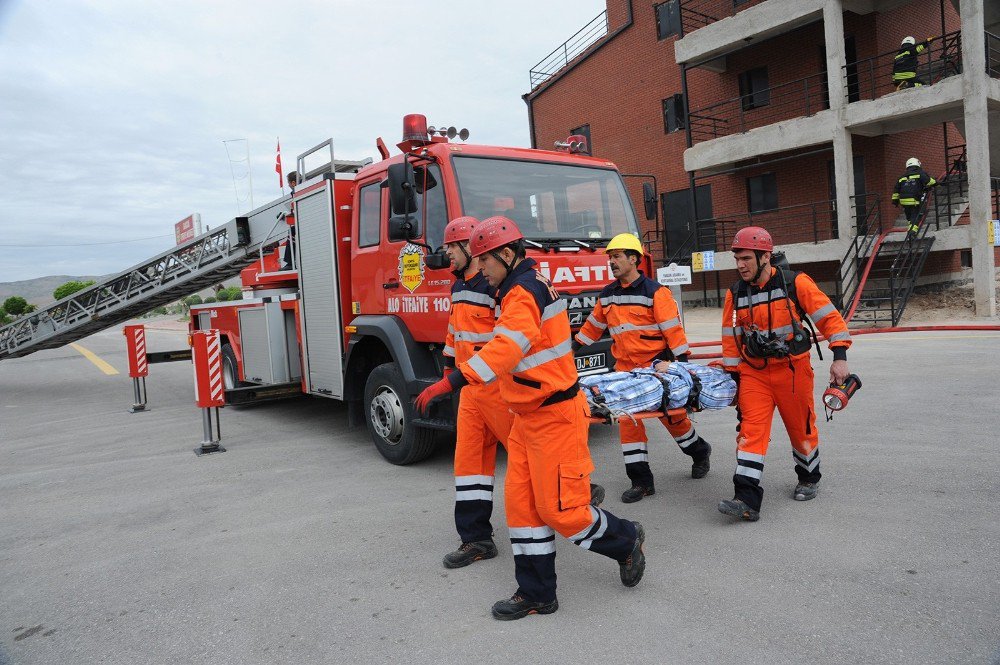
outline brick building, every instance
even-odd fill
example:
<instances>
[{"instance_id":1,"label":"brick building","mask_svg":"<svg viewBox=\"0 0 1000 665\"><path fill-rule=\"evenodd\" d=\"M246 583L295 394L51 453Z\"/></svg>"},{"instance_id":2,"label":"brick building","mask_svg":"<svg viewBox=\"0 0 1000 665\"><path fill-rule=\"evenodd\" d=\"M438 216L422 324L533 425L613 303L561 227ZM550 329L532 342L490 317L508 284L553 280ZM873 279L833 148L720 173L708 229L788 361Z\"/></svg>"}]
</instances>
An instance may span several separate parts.
<instances>
[{"instance_id":1,"label":"brick building","mask_svg":"<svg viewBox=\"0 0 1000 665\"><path fill-rule=\"evenodd\" d=\"M719 273L701 276L686 294L712 300L735 278L731 253L725 252L737 228L752 224L767 227L792 260L847 301L857 290L867 257L877 253L864 299L874 299L892 285L905 297L912 284L974 278L978 314L995 314L994 268L1000 253L987 242L988 220L1000 218L1000 181L989 177L1000 173L1000 30L1000 3L974 0L670 0L649 5L628 0L607 0L607 9L532 69L527 102L532 145L543 149L575 132L588 136L592 154L615 161L623 173L655 175L661 221L643 227L659 261L690 262L691 251L716 250ZM919 240L908 244L903 233L893 233L900 211L890 205L893 188L909 157L916 156L936 179L948 176L929 201ZM934 39L920 55L917 73L924 86L897 91L892 79L893 61L903 36ZM634 200L639 201L641 178L627 179Z\"/></svg>"}]
</instances>

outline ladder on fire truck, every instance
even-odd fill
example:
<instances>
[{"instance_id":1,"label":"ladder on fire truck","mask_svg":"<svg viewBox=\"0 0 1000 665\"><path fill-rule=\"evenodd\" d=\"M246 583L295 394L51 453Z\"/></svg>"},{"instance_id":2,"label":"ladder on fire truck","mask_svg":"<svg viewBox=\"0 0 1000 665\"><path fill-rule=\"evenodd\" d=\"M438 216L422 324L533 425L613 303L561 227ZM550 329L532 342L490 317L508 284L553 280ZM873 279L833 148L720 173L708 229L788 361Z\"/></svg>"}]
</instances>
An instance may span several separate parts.
<instances>
[{"instance_id":1,"label":"ladder on fire truck","mask_svg":"<svg viewBox=\"0 0 1000 665\"><path fill-rule=\"evenodd\" d=\"M41 350L59 347L134 318L152 309L238 275L243 268L258 260L261 251L280 242L287 236L286 224L275 224L278 213L286 211L289 196L266 205L139 264L0 328L0 360L19 357Z\"/></svg>"}]
</instances>

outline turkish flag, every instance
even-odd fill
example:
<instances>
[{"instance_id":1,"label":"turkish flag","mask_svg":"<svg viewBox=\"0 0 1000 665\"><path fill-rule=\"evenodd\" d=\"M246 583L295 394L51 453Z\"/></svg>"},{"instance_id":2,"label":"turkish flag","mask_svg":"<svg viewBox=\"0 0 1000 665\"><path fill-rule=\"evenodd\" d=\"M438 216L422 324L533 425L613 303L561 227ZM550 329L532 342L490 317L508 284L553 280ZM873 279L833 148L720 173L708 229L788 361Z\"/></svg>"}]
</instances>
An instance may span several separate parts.
<instances>
[{"instance_id":1,"label":"turkish flag","mask_svg":"<svg viewBox=\"0 0 1000 665\"><path fill-rule=\"evenodd\" d=\"M275 166L275 170L279 177L279 187L283 189L284 185L284 181L282 173L282 169L280 149L280 138L277 142L277 150Z\"/></svg>"}]
</instances>

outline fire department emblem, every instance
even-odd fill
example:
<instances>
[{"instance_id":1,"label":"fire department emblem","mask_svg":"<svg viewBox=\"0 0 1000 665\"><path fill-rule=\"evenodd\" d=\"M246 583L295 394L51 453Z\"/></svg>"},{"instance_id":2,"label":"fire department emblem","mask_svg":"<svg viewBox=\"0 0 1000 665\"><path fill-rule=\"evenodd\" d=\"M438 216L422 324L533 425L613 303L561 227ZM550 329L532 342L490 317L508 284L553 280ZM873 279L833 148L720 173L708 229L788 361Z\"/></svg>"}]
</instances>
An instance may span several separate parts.
<instances>
[{"instance_id":1,"label":"fire department emblem","mask_svg":"<svg viewBox=\"0 0 1000 665\"><path fill-rule=\"evenodd\" d=\"M421 285L424 279L423 251L419 246L408 243L404 246L399 255L398 273L401 285L412 293Z\"/></svg>"}]
</instances>

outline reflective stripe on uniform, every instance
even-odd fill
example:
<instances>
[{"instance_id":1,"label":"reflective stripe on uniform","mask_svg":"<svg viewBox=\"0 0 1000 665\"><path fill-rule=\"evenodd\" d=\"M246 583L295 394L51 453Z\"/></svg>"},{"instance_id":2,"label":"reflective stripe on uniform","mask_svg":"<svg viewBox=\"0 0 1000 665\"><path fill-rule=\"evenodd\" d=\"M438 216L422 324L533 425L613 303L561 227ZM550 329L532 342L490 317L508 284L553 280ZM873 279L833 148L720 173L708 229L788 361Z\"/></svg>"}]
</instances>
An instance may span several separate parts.
<instances>
[{"instance_id":1,"label":"reflective stripe on uniform","mask_svg":"<svg viewBox=\"0 0 1000 665\"><path fill-rule=\"evenodd\" d=\"M726 367L733 367L739 365L742 359L737 357L737 358L723 357L723 365Z\"/></svg>"},{"instance_id":2,"label":"reflective stripe on uniform","mask_svg":"<svg viewBox=\"0 0 1000 665\"><path fill-rule=\"evenodd\" d=\"M591 313L585 322L603 331L607 328L607 323L602 322L597 319L593 313Z\"/></svg>"},{"instance_id":3,"label":"reflective stripe on uniform","mask_svg":"<svg viewBox=\"0 0 1000 665\"><path fill-rule=\"evenodd\" d=\"M542 312L541 317L541 321L545 321L567 310L567 302L561 299L547 305Z\"/></svg>"},{"instance_id":4,"label":"reflective stripe on uniform","mask_svg":"<svg viewBox=\"0 0 1000 665\"><path fill-rule=\"evenodd\" d=\"M588 336L581 332L576 335L576 339L584 346L588 346L595 343L596 340L591 340Z\"/></svg>"},{"instance_id":5,"label":"reflective stripe on uniform","mask_svg":"<svg viewBox=\"0 0 1000 665\"><path fill-rule=\"evenodd\" d=\"M526 371L547 362L554 360L572 352L572 343L570 339L566 339L565 341L553 347L538 352L529 356L525 356L512 370L514 373Z\"/></svg>"},{"instance_id":6,"label":"reflective stripe on uniform","mask_svg":"<svg viewBox=\"0 0 1000 665\"><path fill-rule=\"evenodd\" d=\"M495 380L497 376L484 360L477 355L475 355L468 361L468 365L477 373L484 383L490 383Z\"/></svg>"},{"instance_id":7,"label":"reflective stripe on uniform","mask_svg":"<svg viewBox=\"0 0 1000 665\"><path fill-rule=\"evenodd\" d=\"M619 335L626 332L648 330L659 331L659 328L657 324L643 325L638 325L630 323L624 323L617 326L613 326L609 329L610 335Z\"/></svg>"},{"instance_id":8,"label":"reflective stripe on uniform","mask_svg":"<svg viewBox=\"0 0 1000 665\"><path fill-rule=\"evenodd\" d=\"M696 441L698 437L694 427L692 425L687 432L675 438L675 441L682 449L686 448Z\"/></svg>"},{"instance_id":9,"label":"reflective stripe on uniform","mask_svg":"<svg viewBox=\"0 0 1000 665\"><path fill-rule=\"evenodd\" d=\"M664 331L668 330L679 325L680 325L680 320L676 317L668 320L657 323L658 330Z\"/></svg>"},{"instance_id":10,"label":"reflective stripe on uniform","mask_svg":"<svg viewBox=\"0 0 1000 665\"><path fill-rule=\"evenodd\" d=\"M820 308L813 312L809 313L809 317L814 321L818 321L834 311L835 311L835 306L831 303Z\"/></svg>"},{"instance_id":11,"label":"reflective stripe on uniform","mask_svg":"<svg viewBox=\"0 0 1000 665\"><path fill-rule=\"evenodd\" d=\"M685 353L689 351L690 346L686 343L682 345L671 349L671 351L675 357Z\"/></svg>"},{"instance_id":12,"label":"reflective stripe on uniform","mask_svg":"<svg viewBox=\"0 0 1000 665\"><path fill-rule=\"evenodd\" d=\"M843 331L845 332L838 332L831 335L827 338L827 342L833 342L847 340L851 339L849 332Z\"/></svg>"},{"instance_id":13,"label":"reflective stripe on uniform","mask_svg":"<svg viewBox=\"0 0 1000 665\"><path fill-rule=\"evenodd\" d=\"M494 334L493 332L485 333L478 333L463 331L456 331L454 334L454 338L456 342L461 341L471 342L475 343L480 342L487 342L493 338Z\"/></svg>"},{"instance_id":14,"label":"reflective stripe on uniform","mask_svg":"<svg viewBox=\"0 0 1000 665\"><path fill-rule=\"evenodd\" d=\"M753 294L751 301L754 305L767 302L783 299L786 295L784 289L778 288L766 293ZM748 306L748 300L746 296L738 298L737 303L737 308L744 308Z\"/></svg>"},{"instance_id":15,"label":"reflective stripe on uniform","mask_svg":"<svg viewBox=\"0 0 1000 665\"><path fill-rule=\"evenodd\" d=\"M464 302L493 307L495 306L495 299L487 294L469 290L464 290L453 294L452 303L457 303Z\"/></svg>"},{"instance_id":16,"label":"reflective stripe on uniform","mask_svg":"<svg viewBox=\"0 0 1000 665\"><path fill-rule=\"evenodd\" d=\"M522 353L527 352L531 347L531 343L527 336L518 331L511 330L507 328L498 326L494 330L494 334L502 335L510 339L520 347Z\"/></svg>"},{"instance_id":17,"label":"reflective stripe on uniform","mask_svg":"<svg viewBox=\"0 0 1000 665\"><path fill-rule=\"evenodd\" d=\"M646 442L622 443L622 451L626 465L639 462L644 462L648 461L648 447Z\"/></svg>"},{"instance_id":18,"label":"reflective stripe on uniform","mask_svg":"<svg viewBox=\"0 0 1000 665\"><path fill-rule=\"evenodd\" d=\"M796 464L810 472L814 471L820 462L818 452L820 451L816 447L809 456L804 456L793 449L793 457Z\"/></svg>"},{"instance_id":19,"label":"reflective stripe on uniform","mask_svg":"<svg viewBox=\"0 0 1000 665\"><path fill-rule=\"evenodd\" d=\"M608 521L603 511L590 505L592 518L590 524L579 532L569 537L572 542L584 549L590 549L593 542L601 538L604 534L608 525Z\"/></svg>"},{"instance_id":20,"label":"reflective stripe on uniform","mask_svg":"<svg viewBox=\"0 0 1000 665\"><path fill-rule=\"evenodd\" d=\"M555 532L551 527L545 526L538 527L509 527L509 535L514 555L546 555L555 553Z\"/></svg>"},{"instance_id":21,"label":"reflective stripe on uniform","mask_svg":"<svg viewBox=\"0 0 1000 665\"><path fill-rule=\"evenodd\" d=\"M634 295L616 295L612 296L605 296L600 298L600 303L605 306L612 305L637 305L649 307L653 307L653 299L649 297Z\"/></svg>"},{"instance_id":22,"label":"reflective stripe on uniform","mask_svg":"<svg viewBox=\"0 0 1000 665\"><path fill-rule=\"evenodd\" d=\"M443 349L443 354L449 356L453 357L456 355L454 347L446 345Z\"/></svg>"}]
</instances>

